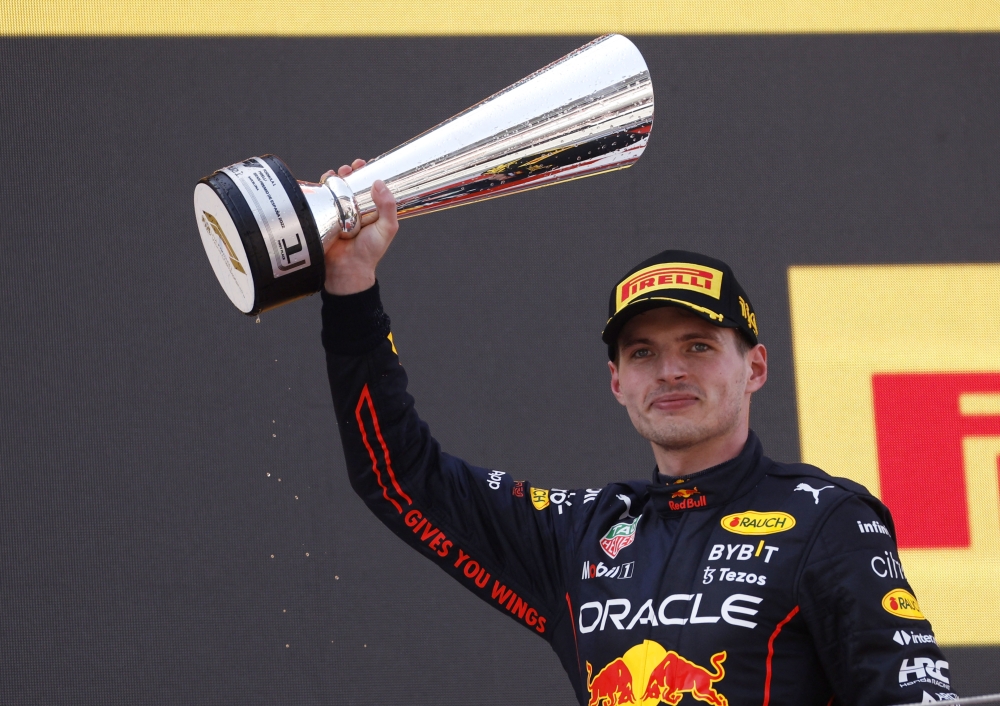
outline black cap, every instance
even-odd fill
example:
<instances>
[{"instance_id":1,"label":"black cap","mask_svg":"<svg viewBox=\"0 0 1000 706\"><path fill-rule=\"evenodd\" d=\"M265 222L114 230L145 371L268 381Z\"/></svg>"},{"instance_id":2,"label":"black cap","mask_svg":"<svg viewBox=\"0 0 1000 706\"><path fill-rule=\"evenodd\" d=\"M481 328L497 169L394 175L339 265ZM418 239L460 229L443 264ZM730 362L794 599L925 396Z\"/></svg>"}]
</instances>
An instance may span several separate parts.
<instances>
[{"instance_id":1,"label":"black cap","mask_svg":"<svg viewBox=\"0 0 1000 706\"><path fill-rule=\"evenodd\" d=\"M730 267L722 261L696 253L678 250L667 250L640 263L617 282L611 293L609 304L609 317L601 338L609 347L609 356L613 358L618 335L626 322L637 314L663 306L677 306L688 310L718 326L737 329L755 346L759 340L755 313L746 294L735 278Z\"/></svg>"}]
</instances>

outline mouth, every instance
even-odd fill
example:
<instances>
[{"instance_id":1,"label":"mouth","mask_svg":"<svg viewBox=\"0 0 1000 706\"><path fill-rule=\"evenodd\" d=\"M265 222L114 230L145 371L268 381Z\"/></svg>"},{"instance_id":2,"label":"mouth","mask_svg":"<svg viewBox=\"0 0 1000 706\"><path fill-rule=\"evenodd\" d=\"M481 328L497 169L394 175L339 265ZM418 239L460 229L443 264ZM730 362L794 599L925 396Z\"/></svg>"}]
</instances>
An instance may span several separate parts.
<instances>
[{"instance_id":1,"label":"mouth","mask_svg":"<svg viewBox=\"0 0 1000 706\"><path fill-rule=\"evenodd\" d=\"M693 406L698 403L699 399L696 395L684 392L670 393L654 397L650 403L650 408L656 410L666 412L673 412L685 410Z\"/></svg>"}]
</instances>

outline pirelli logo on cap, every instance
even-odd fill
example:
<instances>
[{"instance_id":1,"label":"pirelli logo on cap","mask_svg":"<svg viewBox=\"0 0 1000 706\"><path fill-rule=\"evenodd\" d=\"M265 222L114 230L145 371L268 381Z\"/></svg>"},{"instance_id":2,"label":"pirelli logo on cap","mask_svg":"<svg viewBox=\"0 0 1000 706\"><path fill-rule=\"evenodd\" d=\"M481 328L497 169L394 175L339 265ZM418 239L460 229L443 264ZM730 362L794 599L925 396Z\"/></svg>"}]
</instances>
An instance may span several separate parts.
<instances>
[{"instance_id":1,"label":"pirelli logo on cap","mask_svg":"<svg viewBox=\"0 0 1000 706\"><path fill-rule=\"evenodd\" d=\"M620 311L638 296L654 291L682 289L701 293L720 300L723 273L713 268L686 263L662 263L645 268L635 273L618 285L616 296L616 313Z\"/></svg>"}]
</instances>

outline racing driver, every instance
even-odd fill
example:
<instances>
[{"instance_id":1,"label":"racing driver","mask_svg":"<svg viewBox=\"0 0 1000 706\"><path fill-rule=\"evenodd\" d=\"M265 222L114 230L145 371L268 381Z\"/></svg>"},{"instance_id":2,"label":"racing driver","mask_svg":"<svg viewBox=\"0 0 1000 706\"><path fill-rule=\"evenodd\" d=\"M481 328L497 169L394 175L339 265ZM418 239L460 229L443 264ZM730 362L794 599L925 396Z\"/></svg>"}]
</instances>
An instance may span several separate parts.
<instances>
[{"instance_id":1,"label":"racing driver","mask_svg":"<svg viewBox=\"0 0 1000 706\"><path fill-rule=\"evenodd\" d=\"M590 706L702 702L714 705L873 706L953 700L948 666L902 570L890 512L861 485L806 465L772 462L749 427L750 398L767 379L767 357L751 302L725 263L699 254L669 250L647 259L619 280L612 291L603 342L609 347L610 388L641 436L650 441L657 466L650 478L572 491L546 490L443 453L417 414L380 300L375 270L398 228L394 199L385 185L376 181L372 192L379 216L353 239L337 239L327 252L322 334L335 409L352 486L385 525L482 599L550 643L570 677L580 703ZM364 163L359 160L337 171L343 177Z\"/></svg>"}]
</instances>

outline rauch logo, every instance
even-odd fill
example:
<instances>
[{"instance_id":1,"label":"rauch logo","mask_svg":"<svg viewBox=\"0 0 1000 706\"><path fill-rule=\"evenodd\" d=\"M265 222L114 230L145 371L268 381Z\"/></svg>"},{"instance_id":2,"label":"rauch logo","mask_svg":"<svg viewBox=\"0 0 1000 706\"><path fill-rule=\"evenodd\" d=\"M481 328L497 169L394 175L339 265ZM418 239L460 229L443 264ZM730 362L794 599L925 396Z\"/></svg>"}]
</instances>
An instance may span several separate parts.
<instances>
[{"instance_id":1,"label":"rauch logo","mask_svg":"<svg viewBox=\"0 0 1000 706\"><path fill-rule=\"evenodd\" d=\"M765 512L747 511L747 512L728 515L722 518L721 526L729 532L746 535L765 535L791 530L796 524L795 518L787 513L779 512Z\"/></svg>"},{"instance_id":2,"label":"rauch logo","mask_svg":"<svg viewBox=\"0 0 1000 706\"><path fill-rule=\"evenodd\" d=\"M886 594L882 601L883 608L888 612L899 617L917 620L922 620L926 618L921 611L915 597L910 593L903 589L894 589Z\"/></svg>"}]
</instances>

